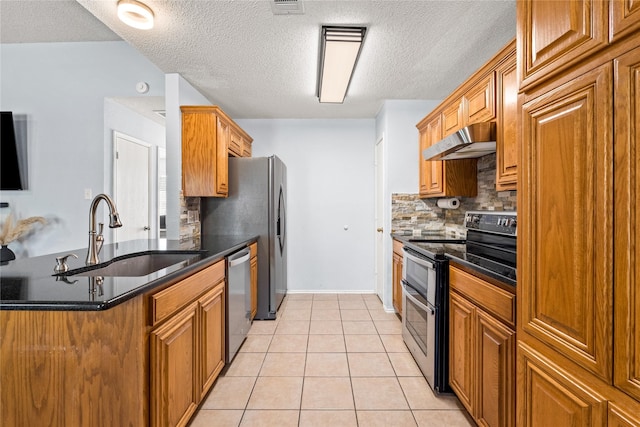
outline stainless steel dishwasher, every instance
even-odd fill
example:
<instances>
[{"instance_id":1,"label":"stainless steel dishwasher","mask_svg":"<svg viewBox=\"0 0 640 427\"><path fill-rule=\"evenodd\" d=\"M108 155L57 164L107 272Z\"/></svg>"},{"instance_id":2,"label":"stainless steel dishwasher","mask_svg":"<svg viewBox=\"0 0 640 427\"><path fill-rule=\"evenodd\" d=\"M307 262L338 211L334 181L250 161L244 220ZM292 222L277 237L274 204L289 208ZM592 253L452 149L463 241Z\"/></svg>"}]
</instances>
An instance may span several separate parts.
<instances>
[{"instance_id":1,"label":"stainless steel dishwasher","mask_svg":"<svg viewBox=\"0 0 640 427\"><path fill-rule=\"evenodd\" d=\"M245 339L251 324L250 317L251 308L250 293L250 252L249 248L245 248L232 254L227 257L227 280L228 285L226 295L226 340L225 363L230 363Z\"/></svg>"}]
</instances>

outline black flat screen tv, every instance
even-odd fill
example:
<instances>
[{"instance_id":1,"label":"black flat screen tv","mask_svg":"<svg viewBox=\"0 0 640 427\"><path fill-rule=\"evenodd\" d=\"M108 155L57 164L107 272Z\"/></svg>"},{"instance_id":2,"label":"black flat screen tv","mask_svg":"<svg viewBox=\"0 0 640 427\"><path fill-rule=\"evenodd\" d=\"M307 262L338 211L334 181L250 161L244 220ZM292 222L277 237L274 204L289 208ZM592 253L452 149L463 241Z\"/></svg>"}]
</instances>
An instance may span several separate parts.
<instances>
[{"instance_id":1,"label":"black flat screen tv","mask_svg":"<svg viewBox=\"0 0 640 427\"><path fill-rule=\"evenodd\" d=\"M12 112L1 111L0 114L0 190L23 190L23 185L20 173L20 165L18 157L18 151L16 135Z\"/></svg>"}]
</instances>

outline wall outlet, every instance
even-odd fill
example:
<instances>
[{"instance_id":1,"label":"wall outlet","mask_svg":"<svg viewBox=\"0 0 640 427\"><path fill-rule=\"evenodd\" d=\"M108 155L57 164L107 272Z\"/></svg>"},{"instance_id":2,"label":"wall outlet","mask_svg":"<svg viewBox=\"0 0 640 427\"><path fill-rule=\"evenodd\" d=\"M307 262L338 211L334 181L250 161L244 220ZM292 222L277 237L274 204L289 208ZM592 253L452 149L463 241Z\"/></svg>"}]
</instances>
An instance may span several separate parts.
<instances>
[{"instance_id":1,"label":"wall outlet","mask_svg":"<svg viewBox=\"0 0 640 427\"><path fill-rule=\"evenodd\" d=\"M84 191L84 199L87 200L91 200L92 198L92 192L91 188L85 188Z\"/></svg>"},{"instance_id":2,"label":"wall outlet","mask_svg":"<svg viewBox=\"0 0 640 427\"><path fill-rule=\"evenodd\" d=\"M195 210L188 210L187 213L187 223L190 224L197 222L199 222L199 211Z\"/></svg>"}]
</instances>

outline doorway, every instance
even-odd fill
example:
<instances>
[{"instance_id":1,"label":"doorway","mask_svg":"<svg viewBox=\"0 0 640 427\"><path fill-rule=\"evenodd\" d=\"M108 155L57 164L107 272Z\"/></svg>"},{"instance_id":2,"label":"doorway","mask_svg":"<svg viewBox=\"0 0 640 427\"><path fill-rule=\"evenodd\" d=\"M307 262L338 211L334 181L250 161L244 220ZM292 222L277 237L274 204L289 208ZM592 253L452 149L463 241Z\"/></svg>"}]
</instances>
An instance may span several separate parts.
<instances>
[{"instance_id":1,"label":"doorway","mask_svg":"<svg viewBox=\"0 0 640 427\"><path fill-rule=\"evenodd\" d=\"M113 136L114 142L114 198L123 226L114 230L114 242L120 242L137 239L150 239L150 229L151 207L150 202L151 146L152 145L114 130Z\"/></svg>"},{"instance_id":2,"label":"doorway","mask_svg":"<svg viewBox=\"0 0 640 427\"><path fill-rule=\"evenodd\" d=\"M384 135L376 142L375 157L375 224L376 228L375 251L376 255L375 262L375 271L376 293L384 304L384 283L385 279L384 258L384 147Z\"/></svg>"}]
</instances>

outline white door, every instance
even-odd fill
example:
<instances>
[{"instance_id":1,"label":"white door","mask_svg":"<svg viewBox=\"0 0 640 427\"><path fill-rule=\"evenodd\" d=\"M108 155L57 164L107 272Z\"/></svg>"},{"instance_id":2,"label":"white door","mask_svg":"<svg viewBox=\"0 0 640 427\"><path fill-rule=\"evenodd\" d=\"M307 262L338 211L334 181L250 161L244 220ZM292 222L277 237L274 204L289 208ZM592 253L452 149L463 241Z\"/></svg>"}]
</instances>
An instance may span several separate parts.
<instances>
[{"instance_id":1,"label":"white door","mask_svg":"<svg viewBox=\"0 0 640 427\"><path fill-rule=\"evenodd\" d=\"M375 246L376 256L376 266L375 270L376 282L376 292L380 299L384 304L384 259L383 255L384 241L384 193L383 168L384 164L383 159L383 137L376 143L375 160L375 210L376 242Z\"/></svg>"},{"instance_id":2,"label":"white door","mask_svg":"<svg viewBox=\"0 0 640 427\"><path fill-rule=\"evenodd\" d=\"M121 133L114 131L114 197L123 227L115 229L114 241L121 242L136 239L150 239L150 197L151 145Z\"/></svg>"}]
</instances>

